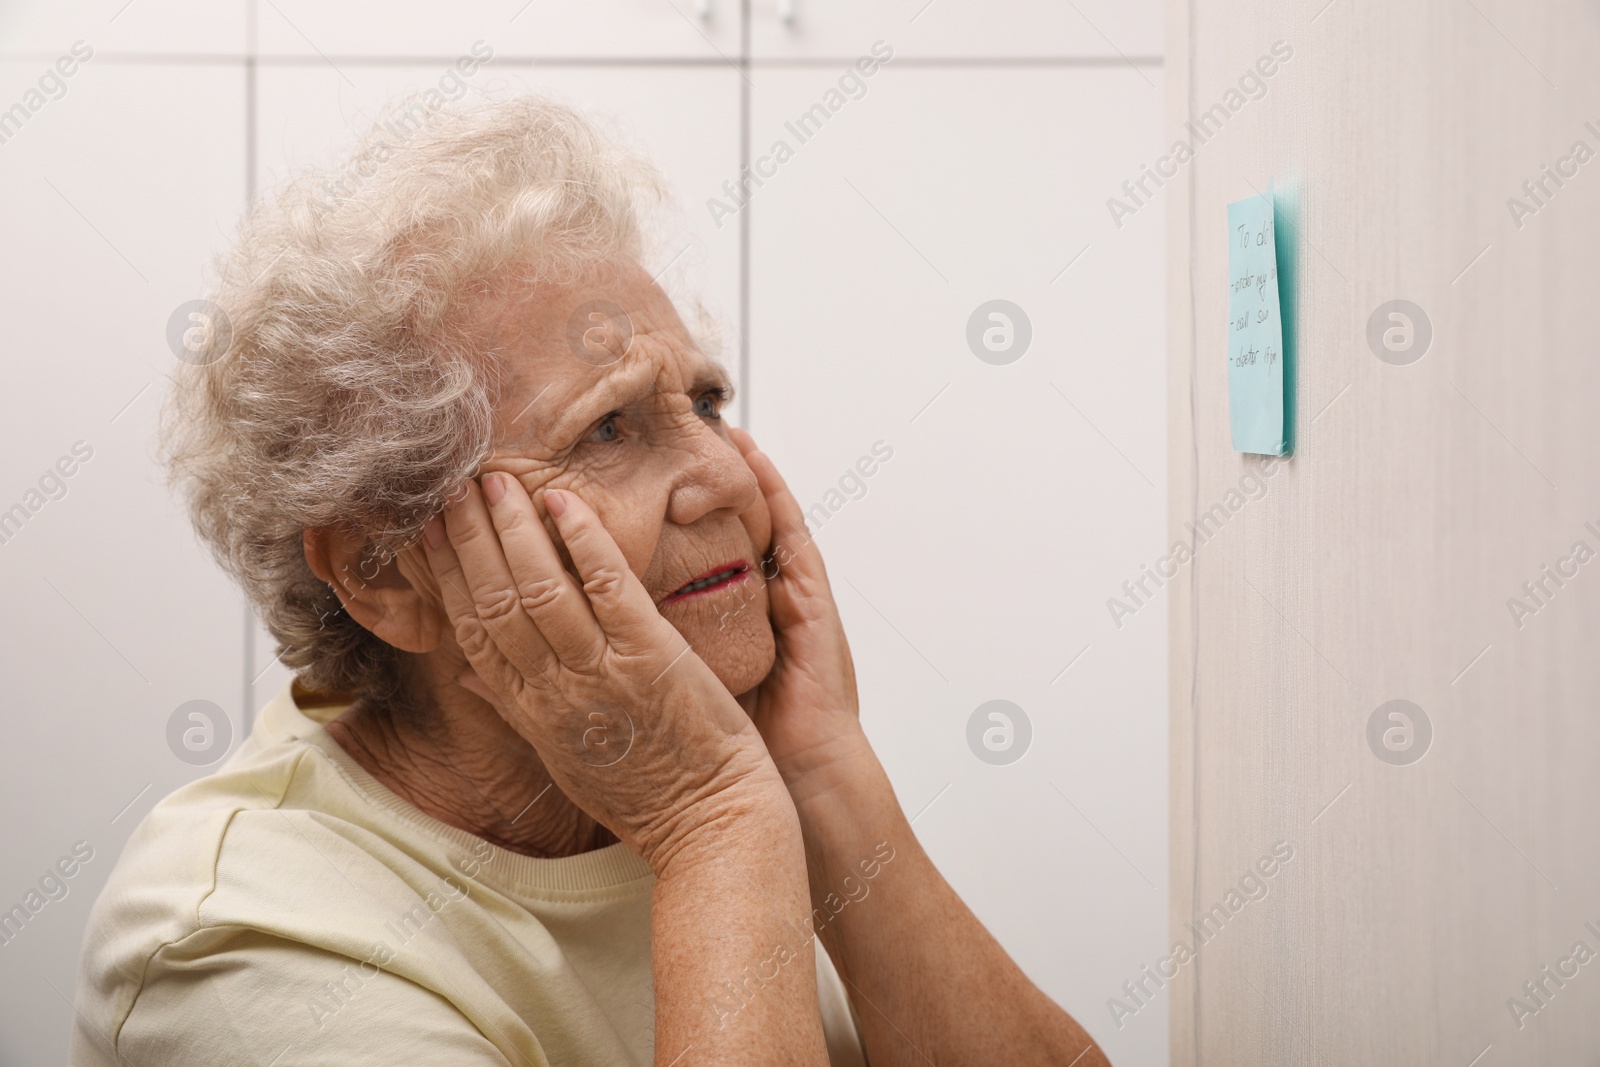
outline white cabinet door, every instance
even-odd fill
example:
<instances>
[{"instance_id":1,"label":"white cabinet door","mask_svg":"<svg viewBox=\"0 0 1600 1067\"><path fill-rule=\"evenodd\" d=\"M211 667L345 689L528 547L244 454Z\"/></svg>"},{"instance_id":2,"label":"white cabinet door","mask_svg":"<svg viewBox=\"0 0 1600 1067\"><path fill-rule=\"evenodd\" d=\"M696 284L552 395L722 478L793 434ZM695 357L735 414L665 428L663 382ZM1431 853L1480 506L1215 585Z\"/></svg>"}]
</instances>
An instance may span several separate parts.
<instances>
[{"instance_id":1,"label":"white cabinet door","mask_svg":"<svg viewBox=\"0 0 1600 1067\"><path fill-rule=\"evenodd\" d=\"M751 232L750 429L788 477L826 560L857 661L865 726L939 867L1029 974L1087 1025L1118 1064L1166 1062L1165 1001L1117 1029L1105 1002L1166 950L1166 613L1159 597L1116 627L1105 602L1163 551L1165 464L1163 221L1159 199L1116 228L1104 202L1160 152L1162 92L1125 67L969 71L889 67L824 120L812 109L838 85L832 72L812 67L757 72L752 139L763 182L747 200ZM990 718L994 699L1022 709ZM996 299L1016 306L976 315Z\"/></svg>"},{"instance_id":2,"label":"white cabinet door","mask_svg":"<svg viewBox=\"0 0 1600 1067\"><path fill-rule=\"evenodd\" d=\"M729 67L740 48L741 0L589 0L553 3L548 0L461 0L447 4L429 0L361 0L331 4L323 0L265 0L257 6L258 42L263 54L301 56L338 66L353 79L361 57L456 56L481 39L500 57L635 59L643 57L695 60ZM356 63L341 63L341 57L354 58Z\"/></svg>"},{"instance_id":3,"label":"white cabinet door","mask_svg":"<svg viewBox=\"0 0 1600 1067\"><path fill-rule=\"evenodd\" d=\"M244 56L248 46L246 0L100 0L13 0L0 5L0 45L8 55L39 52L53 56L79 41L105 56L135 54L142 57L211 55Z\"/></svg>"},{"instance_id":4,"label":"white cabinet door","mask_svg":"<svg viewBox=\"0 0 1600 1067\"><path fill-rule=\"evenodd\" d=\"M675 297L699 297L722 331L722 357L738 384L740 251L738 226L718 224L702 206L708 192L739 175L739 73L721 66L638 69L619 67L496 68L491 61L470 79L473 89L490 88L498 94L534 92L552 96L582 109L662 170L679 205L674 226L663 239L659 261L647 264ZM259 73L258 185L263 191L281 183L294 169L336 161L370 124L375 108L407 91L436 84L443 66L350 66L342 73L321 65L266 64ZM274 663L275 643L262 629L254 637L255 706L271 697L289 676L285 668ZM692 309L679 302L687 318Z\"/></svg>"},{"instance_id":5,"label":"white cabinet door","mask_svg":"<svg viewBox=\"0 0 1600 1067\"><path fill-rule=\"evenodd\" d=\"M864 54L876 40L884 40L898 56L909 58L1102 58L1118 65L1142 61L1143 67L1162 54L1163 6L1158 0L979 0L872 0L850 3L834 0L751 0L750 48L753 58L852 57Z\"/></svg>"},{"instance_id":6,"label":"white cabinet door","mask_svg":"<svg viewBox=\"0 0 1600 1067\"><path fill-rule=\"evenodd\" d=\"M0 911L9 913L80 840L94 855L19 931L8 929L0 963L0 1063L65 1063L79 945L88 911L129 834L157 799L214 766L241 736L243 599L200 547L151 454L157 411L178 361L166 341L171 313L200 294L208 258L237 215L245 190L243 70L206 65L109 64L90 61L0 146L0 197L6 205L4 256L0 258L0 322L4 322L4 385L0 389L0 659L4 674L5 770L0 776L0 810L7 812ZM192 749L169 748L169 726L181 705L207 700L222 717L189 737ZM0 62L0 101L18 100L39 81L42 62ZM179 734L200 725L182 715Z\"/></svg>"}]
</instances>

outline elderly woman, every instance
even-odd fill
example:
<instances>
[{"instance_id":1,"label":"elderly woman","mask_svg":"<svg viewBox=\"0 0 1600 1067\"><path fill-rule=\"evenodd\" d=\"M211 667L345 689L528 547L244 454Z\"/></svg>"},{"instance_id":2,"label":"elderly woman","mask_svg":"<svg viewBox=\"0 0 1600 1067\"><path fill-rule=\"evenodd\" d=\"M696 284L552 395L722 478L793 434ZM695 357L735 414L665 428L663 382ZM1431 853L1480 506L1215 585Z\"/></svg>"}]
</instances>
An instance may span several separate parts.
<instances>
[{"instance_id":1,"label":"elderly woman","mask_svg":"<svg viewBox=\"0 0 1600 1067\"><path fill-rule=\"evenodd\" d=\"M642 265L661 182L571 110L532 98L425 116L397 109L336 177L311 174L250 216L221 271L217 321L168 408L167 449L201 535L248 593L296 674L223 768L162 800L136 832L91 917L80 984L74 1064L480 1065L765 1064L1102 1064L1105 1059L1081 1028L1024 976L930 864L859 724L853 666L819 553L774 463L723 417L731 386Z\"/></svg>"}]
</instances>

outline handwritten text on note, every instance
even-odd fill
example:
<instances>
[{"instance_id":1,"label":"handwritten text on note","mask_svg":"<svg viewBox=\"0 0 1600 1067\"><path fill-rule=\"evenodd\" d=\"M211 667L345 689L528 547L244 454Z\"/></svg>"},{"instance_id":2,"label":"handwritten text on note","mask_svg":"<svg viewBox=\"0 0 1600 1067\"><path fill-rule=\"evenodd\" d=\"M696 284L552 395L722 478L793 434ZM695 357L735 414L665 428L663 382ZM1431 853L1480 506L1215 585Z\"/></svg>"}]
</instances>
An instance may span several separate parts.
<instances>
[{"instance_id":1,"label":"handwritten text on note","mask_svg":"<svg viewBox=\"0 0 1600 1067\"><path fill-rule=\"evenodd\" d=\"M1272 190L1266 193L1228 205L1229 267L1228 378L1232 443L1235 451L1281 456L1287 448L1284 413L1284 336L1279 293Z\"/></svg>"}]
</instances>

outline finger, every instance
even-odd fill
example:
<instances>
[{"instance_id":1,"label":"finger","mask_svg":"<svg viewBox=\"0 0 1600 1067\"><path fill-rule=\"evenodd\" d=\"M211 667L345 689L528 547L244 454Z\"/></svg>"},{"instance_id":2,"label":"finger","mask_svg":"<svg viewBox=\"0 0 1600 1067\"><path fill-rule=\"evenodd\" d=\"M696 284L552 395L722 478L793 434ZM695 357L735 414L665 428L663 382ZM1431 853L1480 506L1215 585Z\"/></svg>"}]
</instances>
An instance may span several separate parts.
<instances>
[{"instance_id":1,"label":"finger","mask_svg":"<svg viewBox=\"0 0 1600 1067\"><path fill-rule=\"evenodd\" d=\"M674 629L662 618L650 596L633 573L621 551L592 508L571 491L548 490L544 500L582 581L582 587L597 619L611 643L623 654L636 654L665 647L676 649L681 641Z\"/></svg>"},{"instance_id":2,"label":"finger","mask_svg":"<svg viewBox=\"0 0 1600 1067\"><path fill-rule=\"evenodd\" d=\"M753 437L747 430L729 424L728 429L729 435L742 455L747 455L752 451L758 449Z\"/></svg>"},{"instance_id":3,"label":"finger","mask_svg":"<svg viewBox=\"0 0 1600 1067\"><path fill-rule=\"evenodd\" d=\"M504 473L485 474L483 482L485 501L522 609L562 663L581 671L591 671L603 655L607 639L578 581L570 575L522 482Z\"/></svg>"},{"instance_id":4,"label":"finger","mask_svg":"<svg viewBox=\"0 0 1600 1067\"><path fill-rule=\"evenodd\" d=\"M743 457L754 473L767 503L773 526L771 556L777 570L763 569L773 619L781 630L815 623L834 624L839 616L821 553L805 523L803 512L770 457L758 449L747 433L738 431L750 444Z\"/></svg>"},{"instance_id":5,"label":"finger","mask_svg":"<svg viewBox=\"0 0 1600 1067\"><path fill-rule=\"evenodd\" d=\"M769 456L758 448L750 434L734 427L730 433L740 448L746 462L756 476L759 487L767 504L772 523L772 551L780 569L797 565L803 570L825 580L825 572L820 553L805 523L803 512L784 479Z\"/></svg>"},{"instance_id":6,"label":"finger","mask_svg":"<svg viewBox=\"0 0 1600 1067\"><path fill-rule=\"evenodd\" d=\"M472 623L474 617L487 640L520 672L548 681L558 664L554 653L523 610L508 566L477 484L469 481L460 500L447 505L442 517L447 537L446 546L430 549L444 560L447 569L442 578L450 579L459 602L458 640L464 623L467 639L476 641ZM471 659L473 651L462 645Z\"/></svg>"},{"instance_id":7,"label":"finger","mask_svg":"<svg viewBox=\"0 0 1600 1067\"><path fill-rule=\"evenodd\" d=\"M457 684L488 702L492 704L498 704L501 699L475 669L470 668L457 677Z\"/></svg>"},{"instance_id":8,"label":"finger","mask_svg":"<svg viewBox=\"0 0 1600 1067\"><path fill-rule=\"evenodd\" d=\"M500 650L477 613L467 589L467 580L461 570L459 558L449 540L443 519L435 516L424 530L424 551L458 644L473 665L481 684L489 684L514 698L522 692L523 674Z\"/></svg>"}]
</instances>

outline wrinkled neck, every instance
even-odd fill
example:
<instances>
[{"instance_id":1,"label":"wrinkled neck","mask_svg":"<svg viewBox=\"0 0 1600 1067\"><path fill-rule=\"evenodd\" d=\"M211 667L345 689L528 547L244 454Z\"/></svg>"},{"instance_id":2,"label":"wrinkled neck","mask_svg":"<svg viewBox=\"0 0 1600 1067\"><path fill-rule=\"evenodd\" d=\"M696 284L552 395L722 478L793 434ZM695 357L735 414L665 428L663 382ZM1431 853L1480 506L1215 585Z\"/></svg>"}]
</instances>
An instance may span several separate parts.
<instances>
[{"instance_id":1,"label":"wrinkled neck","mask_svg":"<svg viewBox=\"0 0 1600 1067\"><path fill-rule=\"evenodd\" d=\"M515 853L544 858L571 856L615 843L616 837L580 809L552 781L535 749L486 701L452 681L431 684L420 715L397 714L360 698L326 727L343 749L387 788L432 817Z\"/></svg>"}]
</instances>

